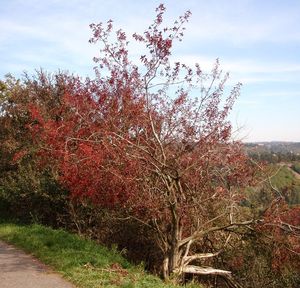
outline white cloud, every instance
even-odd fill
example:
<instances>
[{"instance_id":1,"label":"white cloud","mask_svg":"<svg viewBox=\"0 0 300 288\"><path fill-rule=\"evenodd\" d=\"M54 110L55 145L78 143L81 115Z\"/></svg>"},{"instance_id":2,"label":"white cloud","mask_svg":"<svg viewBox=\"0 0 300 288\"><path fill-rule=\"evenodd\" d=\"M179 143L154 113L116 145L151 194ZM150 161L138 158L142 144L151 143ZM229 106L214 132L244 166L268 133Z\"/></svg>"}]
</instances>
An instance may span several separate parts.
<instances>
[{"instance_id":1,"label":"white cloud","mask_svg":"<svg viewBox=\"0 0 300 288\"><path fill-rule=\"evenodd\" d=\"M28 36L37 38L43 37L43 34L39 28L34 27L30 25L25 25L9 19L0 19L0 27L4 27L0 30L0 40L2 45L6 43L8 41L14 41L19 39L20 38L25 37L29 37Z\"/></svg>"},{"instance_id":2,"label":"white cloud","mask_svg":"<svg viewBox=\"0 0 300 288\"><path fill-rule=\"evenodd\" d=\"M289 2L275 3L272 1L232 1L212 0L206 3L201 2L197 5L195 4L193 8L194 14L192 18L186 34L189 39L197 39L197 41L222 41L232 43L237 45L261 42L279 43L291 41L300 42L300 30L295 27L299 27L300 15L300 7L298 1Z\"/></svg>"},{"instance_id":3,"label":"white cloud","mask_svg":"<svg viewBox=\"0 0 300 288\"><path fill-rule=\"evenodd\" d=\"M255 93L255 96L258 97L269 97L273 98L275 97L279 97L285 99L283 98L294 97L299 97L300 99L300 91L287 91L281 90L283 91L271 91L261 92Z\"/></svg>"},{"instance_id":4,"label":"white cloud","mask_svg":"<svg viewBox=\"0 0 300 288\"><path fill-rule=\"evenodd\" d=\"M240 55L233 59L227 58L220 59L220 68L225 72L229 72L231 77L229 81L232 84L237 82L241 82L244 84L248 84L268 82L288 82L299 83L300 73L300 63L280 62L261 62L255 59L245 59ZM179 61L187 64L193 67L195 63L199 63L204 72L209 72L213 67L216 59L212 57L204 57L196 54L192 55L190 54L184 55L182 54L178 57L174 57L172 61Z\"/></svg>"},{"instance_id":5,"label":"white cloud","mask_svg":"<svg viewBox=\"0 0 300 288\"><path fill-rule=\"evenodd\" d=\"M96 1L91 1L87 4L83 1L77 1L73 2L74 10L74 17L69 11L65 16L63 10L50 10L51 7L71 8L71 4L63 4L59 1L42 2L31 0L28 4L38 12L49 8L49 14L43 15L37 15L36 19L25 23L23 18L10 19L9 15L0 19L0 25L5 28L0 30L0 42L3 47L15 42L25 47L14 47L12 53L17 54L18 59L22 58L25 62L42 63L48 60L53 62L62 63L65 56L67 62L71 60L80 65L93 65L92 58L98 51L98 45L89 45L88 40L91 34L88 24L94 20L86 16L89 15L95 17L97 8L102 7L98 20L108 20L114 13L119 13L122 7L116 6L116 11L106 10L113 5L105 1L101 5ZM266 39L278 39L278 33L279 26L286 26L289 21L286 14L282 15L280 21L274 16L267 14L265 18L259 18L257 22L247 16L243 18L238 13L244 14L249 5L248 2L233 1L237 12L231 11L226 1L197 4L197 1L188 1L184 6L193 5L195 10L187 29L187 38L183 45L189 45L192 38L200 42L204 39L213 39L231 41L262 41ZM300 74L300 63L269 62L263 63L253 59L245 59L240 55L233 59L227 58L221 58L221 68L225 71L230 71L233 83L240 81L246 84L261 82L288 81L294 81ZM146 16L146 11L142 10L140 14L132 16L127 15L129 7L124 7L124 14L120 16L129 35L137 28L143 30L154 15L154 10ZM210 71L214 64L215 58L188 53L174 58L190 65L198 62L204 71ZM139 51L139 46L132 44L131 49L137 59ZM214 8L213 13L199 14L199 8L202 4L204 12ZM299 29L293 29L289 32L297 38L300 34ZM169 2L167 14L173 14L171 6ZM296 16L293 12L290 17L292 22ZM23 39L33 42L24 44ZM285 33L285 37L289 37L289 33ZM125 2L133 4L130 0ZM41 46L42 49L36 52ZM109 11L106 16L105 11ZM291 73L295 75L286 75Z\"/></svg>"}]
</instances>

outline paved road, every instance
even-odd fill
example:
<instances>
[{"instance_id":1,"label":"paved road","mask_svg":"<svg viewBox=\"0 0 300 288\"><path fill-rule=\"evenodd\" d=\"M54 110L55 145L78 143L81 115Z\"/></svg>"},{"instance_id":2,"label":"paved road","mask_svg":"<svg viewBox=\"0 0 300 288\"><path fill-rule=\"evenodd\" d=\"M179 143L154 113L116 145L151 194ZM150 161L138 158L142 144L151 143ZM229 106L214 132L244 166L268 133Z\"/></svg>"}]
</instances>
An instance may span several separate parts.
<instances>
[{"instance_id":1,"label":"paved road","mask_svg":"<svg viewBox=\"0 0 300 288\"><path fill-rule=\"evenodd\" d=\"M32 257L17 249L12 246L0 241L0 287L3 288L75 288L74 286L63 279L58 275L52 272L48 267Z\"/></svg>"}]
</instances>

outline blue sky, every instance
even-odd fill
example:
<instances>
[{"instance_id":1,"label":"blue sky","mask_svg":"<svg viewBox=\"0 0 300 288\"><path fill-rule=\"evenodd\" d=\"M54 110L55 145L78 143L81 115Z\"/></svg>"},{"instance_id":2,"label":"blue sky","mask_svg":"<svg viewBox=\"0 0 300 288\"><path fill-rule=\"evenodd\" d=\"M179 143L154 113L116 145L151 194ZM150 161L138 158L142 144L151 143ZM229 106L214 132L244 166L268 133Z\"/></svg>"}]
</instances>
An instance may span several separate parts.
<instances>
[{"instance_id":1,"label":"blue sky","mask_svg":"<svg viewBox=\"0 0 300 288\"><path fill-rule=\"evenodd\" d=\"M170 22L189 8L193 14L188 24L184 40L176 46L174 57L191 64L197 61L208 72L216 58L220 59L222 68L231 73L230 83L242 82L243 86L240 97L237 101L231 117L234 126L240 128L237 136L245 141L300 141L300 0L186 0L182 1L130 0L26 0L0 0L0 78L9 72L18 77L25 71L33 73L34 69L44 68L48 71L67 70L83 76L93 76L93 66L92 57L97 55L97 46L87 43L92 33L87 25L113 19L116 25L131 34L136 31L141 32L150 24L155 14L154 9L162 2L167 6L166 21Z\"/></svg>"}]
</instances>

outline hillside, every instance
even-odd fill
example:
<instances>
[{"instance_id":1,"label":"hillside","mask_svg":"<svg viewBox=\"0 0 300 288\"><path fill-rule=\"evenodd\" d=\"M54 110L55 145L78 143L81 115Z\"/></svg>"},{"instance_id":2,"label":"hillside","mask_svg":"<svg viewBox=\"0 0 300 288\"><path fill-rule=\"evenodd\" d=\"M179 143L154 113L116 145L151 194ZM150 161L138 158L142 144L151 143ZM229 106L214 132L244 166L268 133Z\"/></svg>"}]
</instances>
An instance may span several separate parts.
<instances>
[{"instance_id":1,"label":"hillside","mask_svg":"<svg viewBox=\"0 0 300 288\"><path fill-rule=\"evenodd\" d=\"M300 161L300 142L257 142L253 143L245 143L245 149L248 155L252 158L259 161L264 161L270 163L288 163L296 161Z\"/></svg>"},{"instance_id":2,"label":"hillside","mask_svg":"<svg viewBox=\"0 0 300 288\"><path fill-rule=\"evenodd\" d=\"M300 156L300 142L287 142L273 141L271 142L253 142L245 143L246 148L248 151L259 152L281 153L291 153Z\"/></svg>"}]
</instances>

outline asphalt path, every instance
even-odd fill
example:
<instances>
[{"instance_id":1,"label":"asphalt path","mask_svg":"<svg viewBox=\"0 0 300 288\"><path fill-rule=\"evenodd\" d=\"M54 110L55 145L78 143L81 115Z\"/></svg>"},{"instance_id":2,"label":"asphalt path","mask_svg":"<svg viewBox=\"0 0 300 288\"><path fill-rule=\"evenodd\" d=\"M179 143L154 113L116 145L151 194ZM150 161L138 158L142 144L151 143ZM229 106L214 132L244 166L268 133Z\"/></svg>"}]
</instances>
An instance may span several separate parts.
<instances>
[{"instance_id":1,"label":"asphalt path","mask_svg":"<svg viewBox=\"0 0 300 288\"><path fill-rule=\"evenodd\" d=\"M59 275L53 272L50 268L43 264L33 257L12 246L0 241L0 287L3 288L75 288L74 286L65 280Z\"/></svg>"}]
</instances>

